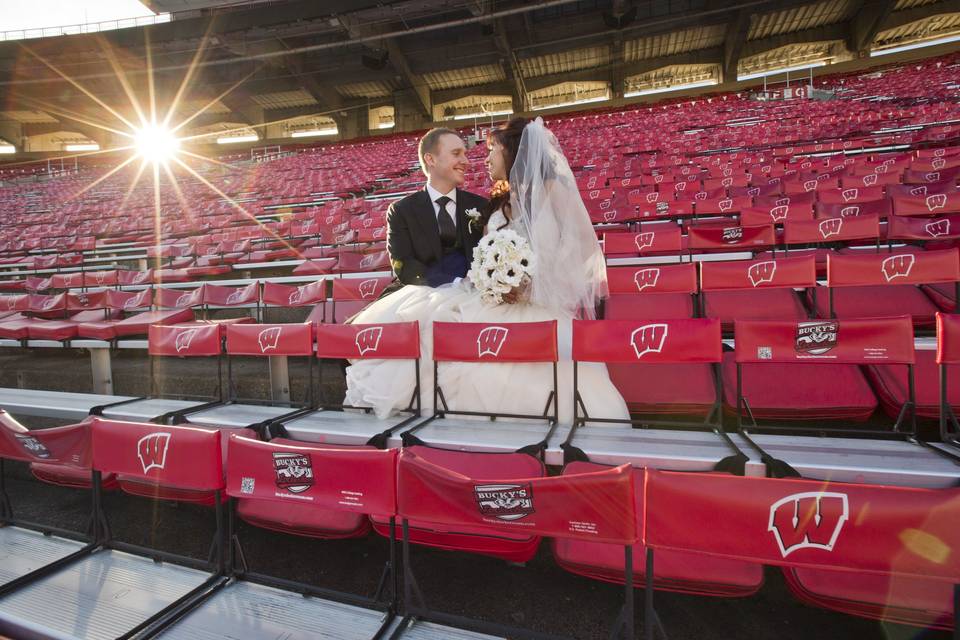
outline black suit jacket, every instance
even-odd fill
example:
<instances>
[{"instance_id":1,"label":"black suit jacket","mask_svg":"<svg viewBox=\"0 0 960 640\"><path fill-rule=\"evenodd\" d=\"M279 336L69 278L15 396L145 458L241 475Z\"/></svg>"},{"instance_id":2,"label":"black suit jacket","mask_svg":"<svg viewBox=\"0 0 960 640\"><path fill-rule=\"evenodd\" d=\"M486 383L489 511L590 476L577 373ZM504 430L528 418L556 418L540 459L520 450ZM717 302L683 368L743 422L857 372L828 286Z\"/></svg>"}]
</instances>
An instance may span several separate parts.
<instances>
[{"instance_id":1,"label":"black suit jacket","mask_svg":"<svg viewBox=\"0 0 960 640\"><path fill-rule=\"evenodd\" d=\"M442 258L443 253L434 203L425 188L393 203L387 212L387 242L392 267L399 281L405 284L427 284L425 276L427 269ZM464 212L472 207L481 211L488 201L482 196L458 189L456 205L457 225L461 248L469 263L472 259L473 251L482 235L482 227L476 222L470 227L470 220Z\"/></svg>"}]
</instances>

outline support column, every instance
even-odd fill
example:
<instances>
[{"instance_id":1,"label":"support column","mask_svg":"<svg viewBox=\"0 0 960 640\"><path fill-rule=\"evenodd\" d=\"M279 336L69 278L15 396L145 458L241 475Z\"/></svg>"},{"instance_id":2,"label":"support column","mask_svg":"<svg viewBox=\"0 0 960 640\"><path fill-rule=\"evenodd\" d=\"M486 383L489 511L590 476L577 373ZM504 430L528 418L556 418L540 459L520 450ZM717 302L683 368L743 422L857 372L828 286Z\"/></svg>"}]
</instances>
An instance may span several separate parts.
<instances>
[{"instance_id":1,"label":"support column","mask_svg":"<svg viewBox=\"0 0 960 640\"><path fill-rule=\"evenodd\" d=\"M290 398L288 360L287 356L269 356L269 362L271 397L274 402L289 402Z\"/></svg>"},{"instance_id":2,"label":"support column","mask_svg":"<svg viewBox=\"0 0 960 640\"><path fill-rule=\"evenodd\" d=\"M90 351L93 385L93 392L97 394L109 395L113 395L111 355L109 348L91 348Z\"/></svg>"}]
</instances>

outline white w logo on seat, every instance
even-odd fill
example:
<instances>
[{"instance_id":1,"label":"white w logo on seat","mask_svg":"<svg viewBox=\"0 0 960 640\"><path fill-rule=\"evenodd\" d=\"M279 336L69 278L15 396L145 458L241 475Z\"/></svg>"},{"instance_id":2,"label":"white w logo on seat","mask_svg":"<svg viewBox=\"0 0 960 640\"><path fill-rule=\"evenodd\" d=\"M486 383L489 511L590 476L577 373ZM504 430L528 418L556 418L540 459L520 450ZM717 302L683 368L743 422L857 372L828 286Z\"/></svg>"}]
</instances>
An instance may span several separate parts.
<instances>
[{"instance_id":1,"label":"white w logo on seat","mask_svg":"<svg viewBox=\"0 0 960 640\"><path fill-rule=\"evenodd\" d=\"M273 349L276 350L280 336L282 331L282 327L271 327L261 331L258 335L258 342L261 352L263 353L269 349Z\"/></svg>"},{"instance_id":2,"label":"white w logo on seat","mask_svg":"<svg viewBox=\"0 0 960 640\"><path fill-rule=\"evenodd\" d=\"M355 341L359 354L362 356L369 352L377 352L382 334L382 327L377 326L367 328L357 333Z\"/></svg>"},{"instance_id":3,"label":"white w logo on seat","mask_svg":"<svg viewBox=\"0 0 960 640\"><path fill-rule=\"evenodd\" d=\"M749 266L747 275L753 287L757 287L761 284L772 282L775 274L777 266L775 261L766 261L764 262L756 263Z\"/></svg>"},{"instance_id":4,"label":"white w logo on seat","mask_svg":"<svg viewBox=\"0 0 960 640\"><path fill-rule=\"evenodd\" d=\"M657 353L661 352L668 334L668 325L663 323L656 323L642 326L636 329L631 333L630 342L634 349L637 359L641 358L648 353Z\"/></svg>"},{"instance_id":5,"label":"white w logo on seat","mask_svg":"<svg viewBox=\"0 0 960 640\"><path fill-rule=\"evenodd\" d=\"M481 358L486 355L497 358L505 342L509 332L508 328L497 326L491 326L482 330L478 336L477 340L478 350L478 357Z\"/></svg>"}]
</instances>

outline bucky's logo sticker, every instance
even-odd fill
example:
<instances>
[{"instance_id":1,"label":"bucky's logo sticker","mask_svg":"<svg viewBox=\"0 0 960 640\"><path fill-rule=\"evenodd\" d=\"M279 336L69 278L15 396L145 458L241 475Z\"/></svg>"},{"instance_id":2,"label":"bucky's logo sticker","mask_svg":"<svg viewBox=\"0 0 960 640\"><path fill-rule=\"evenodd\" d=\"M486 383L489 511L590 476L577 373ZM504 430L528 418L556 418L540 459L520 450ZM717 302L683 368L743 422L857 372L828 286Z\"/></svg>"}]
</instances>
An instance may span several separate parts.
<instances>
[{"instance_id":1,"label":"bucky's logo sticker","mask_svg":"<svg viewBox=\"0 0 960 640\"><path fill-rule=\"evenodd\" d=\"M528 483L523 485L517 484L506 484L474 485L475 495L480 513L485 516L492 516L505 521L515 521L534 513L532 485Z\"/></svg>"},{"instance_id":2,"label":"bucky's logo sticker","mask_svg":"<svg viewBox=\"0 0 960 640\"><path fill-rule=\"evenodd\" d=\"M27 435L15 435L21 445L29 454L39 458L45 459L50 458L50 451L38 440L35 437Z\"/></svg>"},{"instance_id":3,"label":"bucky's logo sticker","mask_svg":"<svg viewBox=\"0 0 960 640\"><path fill-rule=\"evenodd\" d=\"M826 353L838 344L838 321L812 321L798 323L795 344L795 349L798 354L821 355Z\"/></svg>"},{"instance_id":4,"label":"bucky's logo sticker","mask_svg":"<svg viewBox=\"0 0 960 640\"><path fill-rule=\"evenodd\" d=\"M730 227L722 229L722 241L731 244L741 241L743 237L743 229L740 227Z\"/></svg>"},{"instance_id":5,"label":"bucky's logo sticker","mask_svg":"<svg viewBox=\"0 0 960 640\"><path fill-rule=\"evenodd\" d=\"M274 452L273 455L276 486L295 494L303 493L314 484L314 478L311 458L309 454L278 452Z\"/></svg>"},{"instance_id":6,"label":"bucky's logo sticker","mask_svg":"<svg viewBox=\"0 0 960 640\"><path fill-rule=\"evenodd\" d=\"M847 494L828 492L806 492L791 495L781 499L771 505L768 526L768 531L773 533L782 556L786 557L792 552L806 548L815 548L831 552L845 523L849 518L849 507Z\"/></svg>"}]
</instances>

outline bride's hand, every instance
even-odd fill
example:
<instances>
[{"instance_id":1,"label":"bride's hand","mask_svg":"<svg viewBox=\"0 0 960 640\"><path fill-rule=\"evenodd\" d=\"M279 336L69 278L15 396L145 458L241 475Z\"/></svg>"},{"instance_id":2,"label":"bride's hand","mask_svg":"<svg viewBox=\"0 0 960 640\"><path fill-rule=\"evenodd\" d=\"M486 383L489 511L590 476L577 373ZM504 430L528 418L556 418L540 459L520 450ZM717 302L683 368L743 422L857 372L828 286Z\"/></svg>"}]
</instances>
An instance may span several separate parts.
<instances>
[{"instance_id":1,"label":"bride's hand","mask_svg":"<svg viewBox=\"0 0 960 640\"><path fill-rule=\"evenodd\" d=\"M502 296L503 302L507 304L515 304L526 300L528 297L530 282L528 277L525 276L521 284Z\"/></svg>"}]
</instances>

